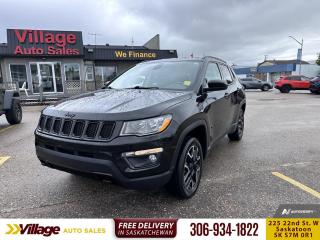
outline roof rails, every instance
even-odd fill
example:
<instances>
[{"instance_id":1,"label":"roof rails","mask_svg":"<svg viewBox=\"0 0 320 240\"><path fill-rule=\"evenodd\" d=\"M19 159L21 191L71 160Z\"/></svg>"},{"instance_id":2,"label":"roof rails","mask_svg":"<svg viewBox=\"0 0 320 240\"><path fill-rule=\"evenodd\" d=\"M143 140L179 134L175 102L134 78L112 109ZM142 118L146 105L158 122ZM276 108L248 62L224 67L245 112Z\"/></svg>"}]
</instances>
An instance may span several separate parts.
<instances>
[{"instance_id":1,"label":"roof rails","mask_svg":"<svg viewBox=\"0 0 320 240\"><path fill-rule=\"evenodd\" d=\"M225 61L220 58L210 56L206 56L202 58L203 60L208 59L212 59L217 60L221 62L226 63L226 61Z\"/></svg>"}]
</instances>

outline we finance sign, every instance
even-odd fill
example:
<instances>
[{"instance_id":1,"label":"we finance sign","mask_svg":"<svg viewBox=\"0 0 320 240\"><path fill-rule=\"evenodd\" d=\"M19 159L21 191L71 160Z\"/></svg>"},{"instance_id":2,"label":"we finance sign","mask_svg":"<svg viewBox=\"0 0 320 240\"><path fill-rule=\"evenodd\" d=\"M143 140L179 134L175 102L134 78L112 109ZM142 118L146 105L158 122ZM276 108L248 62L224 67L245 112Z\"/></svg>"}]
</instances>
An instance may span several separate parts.
<instances>
[{"instance_id":1,"label":"we finance sign","mask_svg":"<svg viewBox=\"0 0 320 240\"><path fill-rule=\"evenodd\" d=\"M117 59L125 59L136 60L155 59L157 58L157 53L153 51L149 50L115 50L114 53L114 57Z\"/></svg>"},{"instance_id":2,"label":"we finance sign","mask_svg":"<svg viewBox=\"0 0 320 240\"><path fill-rule=\"evenodd\" d=\"M18 29L7 29L8 45L9 50L11 54L21 56L77 56L83 54L83 48L82 33L77 31L62 31L40 30Z\"/></svg>"}]
</instances>

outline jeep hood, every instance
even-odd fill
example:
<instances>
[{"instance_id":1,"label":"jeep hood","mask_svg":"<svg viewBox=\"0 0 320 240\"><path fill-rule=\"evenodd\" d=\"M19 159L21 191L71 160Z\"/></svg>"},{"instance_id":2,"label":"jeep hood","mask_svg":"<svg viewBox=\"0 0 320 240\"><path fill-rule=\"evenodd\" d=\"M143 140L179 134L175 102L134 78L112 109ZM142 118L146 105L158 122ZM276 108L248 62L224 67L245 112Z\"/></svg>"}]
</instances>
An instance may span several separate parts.
<instances>
[{"instance_id":1,"label":"jeep hood","mask_svg":"<svg viewBox=\"0 0 320 240\"><path fill-rule=\"evenodd\" d=\"M169 107L191 98L192 93L184 91L161 90L139 89L108 89L104 90L101 90L94 92L73 97L58 103L45 109L43 114L60 113L59 115L68 113L72 113L77 115L90 114L104 114L117 115L119 114L124 115L129 112L131 113L130 117L135 117L131 114L143 117L150 115L157 116L164 110ZM121 119L127 118L122 116Z\"/></svg>"}]
</instances>

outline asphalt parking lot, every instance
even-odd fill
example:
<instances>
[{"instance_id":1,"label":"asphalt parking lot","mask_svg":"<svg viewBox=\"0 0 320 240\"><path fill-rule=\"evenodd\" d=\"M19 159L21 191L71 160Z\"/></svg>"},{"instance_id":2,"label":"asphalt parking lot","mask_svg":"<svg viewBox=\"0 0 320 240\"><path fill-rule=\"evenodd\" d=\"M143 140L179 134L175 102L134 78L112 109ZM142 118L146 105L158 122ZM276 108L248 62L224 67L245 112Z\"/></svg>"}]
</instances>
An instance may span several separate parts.
<instances>
[{"instance_id":1,"label":"asphalt parking lot","mask_svg":"<svg viewBox=\"0 0 320 240\"><path fill-rule=\"evenodd\" d=\"M307 92L293 92L289 94L282 94L275 90L270 92L247 91L247 108L245 120L245 133L242 141L236 143L228 141L227 137L219 142L206 160L201 184L197 194L190 200L179 200L171 196L163 189L152 192L142 192L125 189L114 184L76 176L41 166L35 154L33 132L38 121L41 107L24 107L24 116L23 121L20 125L10 126L6 123L4 116L0 116L0 217L46 217L73 217L107 218L116 217L190 217L226 218L233 217L264 218L273 215L280 203L320 203L320 95L312 95ZM295 184L289 182L286 177L295 180Z\"/></svg>"}]
</instances>

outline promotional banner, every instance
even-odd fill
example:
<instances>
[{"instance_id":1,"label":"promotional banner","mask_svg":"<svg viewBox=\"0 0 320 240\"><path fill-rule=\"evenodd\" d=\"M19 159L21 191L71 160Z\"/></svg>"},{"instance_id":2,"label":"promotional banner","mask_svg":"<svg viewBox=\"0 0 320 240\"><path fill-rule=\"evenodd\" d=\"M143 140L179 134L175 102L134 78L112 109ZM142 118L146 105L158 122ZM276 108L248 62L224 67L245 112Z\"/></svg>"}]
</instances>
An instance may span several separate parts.
<instances>
[{"instance_id":1,"label":"promotional banner","mask_svg":"<svg viewBox=\"0 0 320 240\"><path fill-rule=\"evenodd\" d=\"M306 219L288 218L250 219L144 219L146 218L134 219L119 218L115 219L0 219L0 232L1 240L28 239L57 239L64 240L79 239L77 240L92 239L98 240L107 239L153 239L198 239L247 240L300 239L320 239L320 218L310 218Z\"/></svg>"}]
</instances>

